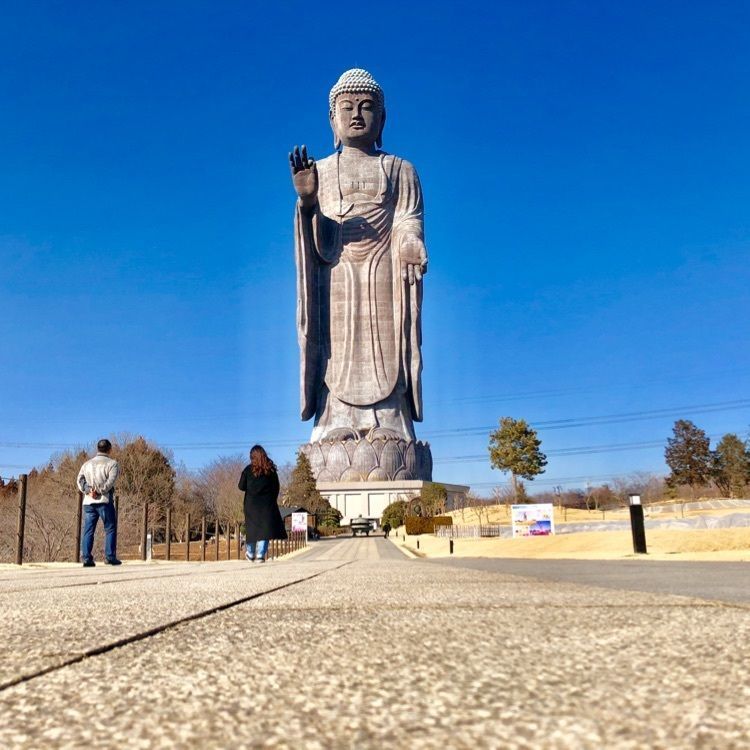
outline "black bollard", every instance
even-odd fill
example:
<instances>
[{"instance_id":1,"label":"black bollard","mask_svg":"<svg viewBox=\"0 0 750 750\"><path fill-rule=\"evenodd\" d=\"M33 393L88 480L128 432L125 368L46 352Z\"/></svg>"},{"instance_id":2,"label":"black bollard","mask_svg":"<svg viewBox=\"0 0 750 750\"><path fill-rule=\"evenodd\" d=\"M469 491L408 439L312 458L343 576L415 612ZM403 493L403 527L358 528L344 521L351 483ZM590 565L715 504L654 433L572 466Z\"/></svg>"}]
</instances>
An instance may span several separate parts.
<instances>
[{"instance_id":1,"label":"black bollard","mask_svg":"<svg viewBox=\"0 0 750 750\"><path fill-rule=\"evenodd\" d=\"M454 551L454 542L451 538L451 540L449 540L449 554L451 554L452 555Z\"/></svg>"},{"instance_id":2,"label":"black bollard","mask_svg":"<svg viewBox=\"0 0 750 750\"><path fill-rule=\"evenodd\" d=\"M630 508L629 506L634 553L640 554L647 554L645 530L643 508L641 504L641 499L639 495L629 495Z\"/></svg>"},{"instance_id":3,"label":"black bollard","mask_svg":"<svg viewBox=\"0 0 750 750\"><path fill-rule=\"evenodd\" d=\"M148 519L149 504L148 501L144 501L142 512L141 539L141 560L144 561L147 559L147 547Z\"/></svg>"},{"instance_id":4,"label":"black bollard","mask_svg":"<svg viewBox=\"0 0 750 750\"><path fill-rule=\"evenodd\" d=\"M75 562L80 564L81 529L82 525L82 515L83 493L79 490L77 493L77 513L75 545Z\"/></svg>"},{"instance_id":5,"label":"black bollard","mask_svg":"<svg viewBox=\"0 0 750 750\"><path fill-rule=\"evenodd\" d=\"M20 566L23 562L26 512L27 490L27 474L20 474L18 482L18 515L15 563Z\"/></svg>"}]
</instances>

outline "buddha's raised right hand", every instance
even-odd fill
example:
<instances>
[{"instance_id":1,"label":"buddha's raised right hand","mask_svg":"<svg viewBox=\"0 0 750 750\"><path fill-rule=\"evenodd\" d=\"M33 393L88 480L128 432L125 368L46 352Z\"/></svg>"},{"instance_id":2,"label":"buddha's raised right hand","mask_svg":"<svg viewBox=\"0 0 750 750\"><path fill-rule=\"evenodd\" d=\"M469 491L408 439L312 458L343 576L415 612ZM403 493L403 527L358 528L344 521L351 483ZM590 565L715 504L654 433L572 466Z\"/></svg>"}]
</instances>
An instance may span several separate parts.
<instances>
[{"instance_id":1,"label":"buddha's raised right hand","mask_svg":"<svg viewBox=\"0 0 750 750\"><path fill-rule=\"evenodd\" d=\"M290 168L294 186L304 209L311 209L317 201L318 183L317 169L313 157L308 157L306 146L301 147L295 146L293 151L289 153Z\"/></svg>"}]
</instances>

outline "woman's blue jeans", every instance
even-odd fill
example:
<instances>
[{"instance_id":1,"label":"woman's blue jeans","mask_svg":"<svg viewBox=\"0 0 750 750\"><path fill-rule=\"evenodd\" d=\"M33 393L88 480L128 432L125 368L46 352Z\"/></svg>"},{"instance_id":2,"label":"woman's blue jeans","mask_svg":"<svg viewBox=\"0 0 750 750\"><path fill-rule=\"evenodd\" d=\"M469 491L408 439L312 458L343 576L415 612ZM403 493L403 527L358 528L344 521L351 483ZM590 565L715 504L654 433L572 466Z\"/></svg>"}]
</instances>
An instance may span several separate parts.
<instances>
[{"instance_id":1,"label":"woman's blue jeans","mask_svg":"<svg viewBox=\"0 0 750 750\"><path fill-rule=\"evenodd\" d=\"M269 541L267 540L261 540L259 541L247 541L246 546L246 556L252 559L264 559L267 553Z\"/></svg>"},{"instance_id":2,"label":"woman's blue jeans","mask_svg":"<svg viewBox=\"0 0 750 750\"><path fill-rule=\"evenodd\" d=\"M81 541L81 554L82 562L94 561L92 554L96 527L100 518L103 522L105 534L105 559L110 560L116 559L116 545L117 521L114 507L111 502L83 505L83 531Z\"/></svg>"}]
</instances>

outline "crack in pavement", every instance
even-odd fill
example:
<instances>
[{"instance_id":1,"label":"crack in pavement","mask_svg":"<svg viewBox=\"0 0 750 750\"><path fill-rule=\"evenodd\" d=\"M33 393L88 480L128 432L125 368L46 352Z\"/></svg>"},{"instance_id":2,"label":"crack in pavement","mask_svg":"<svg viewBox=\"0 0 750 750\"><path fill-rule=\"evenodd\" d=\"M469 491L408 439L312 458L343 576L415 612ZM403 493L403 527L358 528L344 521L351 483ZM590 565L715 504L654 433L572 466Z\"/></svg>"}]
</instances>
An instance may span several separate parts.
<instances>
[{"instance_id":1,"label":"crack in pavement","mask_svg":"<svg viewBox=\"0 0 750 750\"><path fill-rule=\"evenodd\" d=\"M105 654L117 649L149 638L187 623L196 621L262 597L314 579L352 564L348 561L337 566L274 587L263 591L254 593L166 623L85 651L58 664L49 666L32 673L19 676L0 684L0 693L10 688L48 674L59 671L72 665L79 663L88 658Z\"/></svg>"}]
</instances>

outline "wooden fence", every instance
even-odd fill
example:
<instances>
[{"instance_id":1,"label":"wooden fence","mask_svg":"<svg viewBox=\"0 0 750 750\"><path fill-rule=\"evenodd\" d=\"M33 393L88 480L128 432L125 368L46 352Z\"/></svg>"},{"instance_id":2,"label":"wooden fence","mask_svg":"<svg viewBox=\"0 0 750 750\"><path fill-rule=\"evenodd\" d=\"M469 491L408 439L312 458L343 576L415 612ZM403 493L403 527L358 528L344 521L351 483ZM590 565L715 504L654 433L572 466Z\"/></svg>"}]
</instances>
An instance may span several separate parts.
<instances>
[{"instance_id":1,"label":"wooden fence","mask_svg":"<svg viewBox=\"0 0 750 750\"><path fill-rule=\"evenodd\" d=\"M497 524L490 524L480 525L467 525L435 526L435 537L448 539L467 538L494 537L512 537L512 531L510 527Z\"/></svg>"},{"instance_id":2,"label":"wooden fence","mask_svg":"<svg viewBox=\"0 0 750 750\"><path fill-rule=\"evenodd\" d=\"M167 508L164 527L156 528L149 522L149 504L145 502L142 512L140 532L140 543L132 554L124 553L123 558L147 560L150 548L152 559L194 561L244 559L244 546L238 523L222 522L218 519L202 515L200 519L200 540L190 541L196 524L192 523L190 515L186 516L185 533L185 542L173 541L172 510ZM26 507L28 476L22 473L18 479L18 510L15 545L15 563L21 565L24 561L24 545L26 521ZM267 559L277 559L307 546L307 535L305 531L289 532L287 540L270 540ZM78 491L76 501L76 514L75 533L70 543L74 545L73 559L79 563L83 517L83 494ZM153 543L156 531L163 531L164 541L158 544ZM115 514L119 515L119 496L114 497ZM209 539L208 532L213 529L213 536Z\"/></svg>"}]
</instances>

